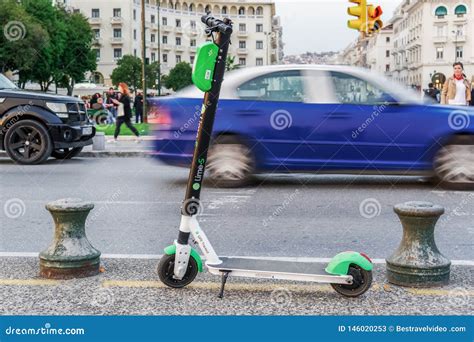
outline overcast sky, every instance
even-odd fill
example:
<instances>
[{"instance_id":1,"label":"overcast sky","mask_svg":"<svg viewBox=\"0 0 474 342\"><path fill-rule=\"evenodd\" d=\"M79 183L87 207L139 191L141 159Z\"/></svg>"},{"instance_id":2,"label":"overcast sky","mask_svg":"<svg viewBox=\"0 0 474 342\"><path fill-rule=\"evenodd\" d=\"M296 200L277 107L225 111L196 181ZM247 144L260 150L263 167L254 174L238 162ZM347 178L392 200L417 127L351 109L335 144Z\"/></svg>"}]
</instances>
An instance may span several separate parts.
<instances>
[{"instance_id":1,"label":"overcast sky","mask_svg":"<svg viewBox=\"0 0 474 342\"><path fill-rule=\"evenodd\" d=\"M354 5L347 0L275 0L277 13L281 18L282 22L285 47L285 54L289 55L307 52L338 51L346 47L349 43L357 38L358 32L347 27L347 21L350 17L347 13L347 8ZM382 6L384 13L382 20L386 23L392 16L395 9L402 0L375 0L368 3Z\"/></svg>"}]
</instances>

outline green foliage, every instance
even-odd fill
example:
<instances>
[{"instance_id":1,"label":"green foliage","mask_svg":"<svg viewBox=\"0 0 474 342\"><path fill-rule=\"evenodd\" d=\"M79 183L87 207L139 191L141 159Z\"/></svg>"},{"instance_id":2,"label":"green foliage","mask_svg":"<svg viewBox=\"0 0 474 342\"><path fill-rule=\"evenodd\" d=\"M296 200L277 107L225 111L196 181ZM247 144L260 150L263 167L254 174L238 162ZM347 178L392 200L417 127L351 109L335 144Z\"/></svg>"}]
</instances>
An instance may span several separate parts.
<instances>
[{"instance_id":1,"label":"green foliage","mask_svg":"<svg viewBox=\"0 0 474 342\"><path fill-rule=\"evenodd\" d=\"M113 71L111 75L112 82L116 87L121 82L126 83L130 87L135 90L140 88L141 80L142 63L140 58L130 55L124 55L117 63L117 67Z\"/></svg>"},{"instance_id":2,"label":"green foliage","mask_svg":"<svg viewBox=\"0 0 474 342\"><path fill-rule=\"evenodd\" d=\"M38 82L42 90L47 91L51 84L56 83L67 87L70 93L75 82L82 80L86 72L96 70L95 56L91 50L93 33L86 18L80 14L67 12L63 8L54 6L51 0L0 0L0 22L19 22L18 26L26 32L22 38L14 41L8 41L4 43L5 35L0 35L0 64L3 72L8 69L18 71L22 85L28 81Z\"/></svg>"},{"instance_id":3,"label":"green foliage","mask_svg":"<svg viewBox=\"0 0 474 342\"><path fill-rule=\"evenodd\" d=\"M235 56L228 55L226 59L226 71L230 71L235 70L240 68L240 66L239 64L235 64Z\"/></svg>"},{"instance_id":4,"label":"green foliage","mask_svg":"<svg viewBox=\"0 0 474 342\"><path fill-rule=\"evenodd\" d=\"M171 89L177 91L192 84L192 69L191 65L185 62L177 63L173 69L171 69L169 75L163 77L163 82L166 88Z\"/></svg>"}]
</instances>

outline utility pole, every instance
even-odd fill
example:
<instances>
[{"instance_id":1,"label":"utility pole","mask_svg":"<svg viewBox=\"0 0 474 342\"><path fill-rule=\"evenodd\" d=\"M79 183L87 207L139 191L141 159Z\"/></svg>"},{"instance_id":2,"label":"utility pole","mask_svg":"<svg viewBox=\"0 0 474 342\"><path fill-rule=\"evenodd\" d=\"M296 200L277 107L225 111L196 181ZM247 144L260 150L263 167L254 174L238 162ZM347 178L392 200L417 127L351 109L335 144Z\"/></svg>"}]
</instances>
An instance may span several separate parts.
<instances>
[{"instance_id":1,"label":"utility pole","mask_svg":"<svg viewBox=\"0 0 474 342\"><path fill-rule=\"evenodd\" d=\"M145 4L145 0L141 0L141 25L142 33L141 31L142 49L142 78L143 100L143 119L146 124L148 122L147 113L147 97L146 74L146 27Z\"/></svg>"},{"instance_id":2,"label":"utility pole","mask_svg":"<svg viewBox=\"0 0 474 342\"><path fill-rule=\"evenodd\" d=\"M157 0L157 14L158 34L158 63L157 82L157 86L158 96L161 96L161 25L160 8L161 0Z\"/></svg>"}]
</instances>

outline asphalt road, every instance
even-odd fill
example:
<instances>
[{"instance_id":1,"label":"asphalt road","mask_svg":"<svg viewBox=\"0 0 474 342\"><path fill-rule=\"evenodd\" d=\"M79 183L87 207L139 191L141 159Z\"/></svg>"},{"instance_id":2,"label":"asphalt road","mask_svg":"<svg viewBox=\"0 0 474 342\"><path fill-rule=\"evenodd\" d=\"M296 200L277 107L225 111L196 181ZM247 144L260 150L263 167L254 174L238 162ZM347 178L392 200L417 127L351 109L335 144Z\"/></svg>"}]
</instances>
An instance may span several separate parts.
<instances>
[{"instance_id":1,"label":"asphalt road","mask_svg":"<svg viewBox=\"0 0 474 342\"><path fill-rule=\"evenodd\" d=\"M348 300L338 295L327 285L230 278L224 300L217 299L219 278L203 273L188 287L179 291L165 288L156 275L157 256L177 235L180 208L188 170L163 166L151 159L127 158L86 158L62 162L51 160L45 165L26 167L17 166L7 159L0 160L0 314L28 314L63 315L67 314L118 315L138 314L259 315L442 315L471 314L474 309L473 220L473 193L444 191L417 177L378 177L275 175L260 177L257 186L241 189L218 189L208 186L204 190L200 221L219 253L232 256L329 258L343 250L363 250L373 258L384 259L397 247L401 237L401 225L392 208L395 204L411 200L431 201L446 207L446 214L438 224L436 237L440 250L454 262L450 286L433 289L405 289L385 283L385 265L378 263L374 271L374 287L361 298ZM104 254L102 261L104 272L92 278L66 281L51 281L38 278L38 252L48 247L52 239L53 225L51 217L44 207L47 202L67 197L78 197L96 204L87 221L87 234L92 244Z\"/></svg>"},{"instance_id":2,"label":"asphalt road","mask_svg":"<svg viewBox=\"0 0 474 342\"><path fill-rule=\"evenodd\" d=\"M455 260L474 260L474 193L446 191L415 177L380 177L271 175L260 177L258 186L241 189L217 189L209 186L203 189L201 223L218 252L222 255L280 257L331 257L341 251L350 250L362 251L374 258L384 259L397 247L402 235L401 225L392 208L395 204L413 200L429 201L446 207L446 213L437 225L436 236L439 248L449 258ZM46 248L52 239L53 225L51 217L44 207L50 201L68 197L78 197L96 204L88 218L87 234L93 245L106 254L162 254L162 249L177 237L181 206L188 170L164 166L150 159L128 158L86 158L61 162L50 160L46 165L32 166L17 166L7 159L0 159L0 252L38 252Z\"/></svg>"}]
</instances>

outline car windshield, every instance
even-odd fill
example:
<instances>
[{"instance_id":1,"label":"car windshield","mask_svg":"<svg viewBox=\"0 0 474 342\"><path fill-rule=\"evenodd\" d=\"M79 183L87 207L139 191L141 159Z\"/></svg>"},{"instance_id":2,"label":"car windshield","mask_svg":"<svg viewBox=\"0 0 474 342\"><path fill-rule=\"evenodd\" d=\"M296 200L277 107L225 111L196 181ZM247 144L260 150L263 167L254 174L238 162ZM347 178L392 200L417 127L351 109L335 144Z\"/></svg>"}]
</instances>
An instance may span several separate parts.
<instances>
[{"instance_id":1,"label":"car windshield","mask_svg":"<svg viewBox=\"0 0 474 342\"><path fill-rule=\"evenodd\" d=\"M7 78L4 75L0 74L0 89L17 89L17 87Z\"/></svg>"}]
</instances>

